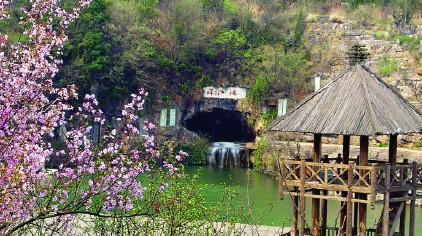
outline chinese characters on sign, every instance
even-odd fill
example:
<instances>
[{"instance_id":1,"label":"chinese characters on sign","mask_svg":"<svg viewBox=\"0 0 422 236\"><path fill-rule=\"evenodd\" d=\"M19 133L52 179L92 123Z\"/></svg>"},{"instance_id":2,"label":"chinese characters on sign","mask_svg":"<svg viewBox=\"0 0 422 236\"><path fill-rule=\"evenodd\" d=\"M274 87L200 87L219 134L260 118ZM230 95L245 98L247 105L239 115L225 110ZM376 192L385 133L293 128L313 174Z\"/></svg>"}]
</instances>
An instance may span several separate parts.
<instances>
[{"instance_id":1,"label":"chinese characters on sign","mask_svg":"<svg viewBox=\"0 0 422 236\"><path fill-rule=\"evenodd\" d=\"M172 108L173 109L163 109L161 110L160 119L160 125L161 127L170 126L175 126L176 124L176 109Z\"/></svg>"},{"instance_id":2,"label":"chinese characters on sign","mask_svg":"<svg viewBox=\"0 0 422 236\"><path fill-rule=\"evenodd\" d=\"M246 97L246 90L245 88L233 87L224 88L218 87L205 87L204 89L203 87L204 93L204 97L209 98L231 99L241 99Z\"/></svg>"},{"instance_id":3,"label":"chinese characters on sign","mask_svg":"<svg viewBox=\"0 0 422 236\"><path fill-rule=\"evenodd\" d=\"M277 117L280 117L286 114L287 112L287 101L289 101L285 98L283 99L279 99L278 102L278 108Z\"/></svg>"}]
</instances>

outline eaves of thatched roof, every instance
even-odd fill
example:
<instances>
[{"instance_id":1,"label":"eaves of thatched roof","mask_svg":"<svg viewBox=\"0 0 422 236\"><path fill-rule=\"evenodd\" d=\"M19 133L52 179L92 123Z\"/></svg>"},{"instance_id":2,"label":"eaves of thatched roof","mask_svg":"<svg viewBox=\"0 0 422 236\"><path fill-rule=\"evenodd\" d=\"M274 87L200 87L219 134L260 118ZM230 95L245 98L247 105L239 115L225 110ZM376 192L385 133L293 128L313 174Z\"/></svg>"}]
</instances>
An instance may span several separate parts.
<instances>
[{"instance_id":1,"label":"eaves of thatched roof","mask_svg":"<svg viewBox=\"0 0 422 236\"><path fill-rule=\"evenodd\" d=\"M368 136L387 134L397 134L418 133L422 132L422 114L418 111L397 92L363 65L356 65L350 67L330 83L306 99L284 116L277 119L270 125L269 129L273 131L278 131L312 133L326 134Z\"/></svg>"}]
</instances>

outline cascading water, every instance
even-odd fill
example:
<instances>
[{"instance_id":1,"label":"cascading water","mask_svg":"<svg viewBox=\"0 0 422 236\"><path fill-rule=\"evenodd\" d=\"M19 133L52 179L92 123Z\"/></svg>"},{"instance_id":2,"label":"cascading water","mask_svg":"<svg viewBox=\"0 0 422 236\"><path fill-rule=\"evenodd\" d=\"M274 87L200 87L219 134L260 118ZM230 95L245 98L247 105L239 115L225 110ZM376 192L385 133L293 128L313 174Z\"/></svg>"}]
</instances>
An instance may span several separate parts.
<instances>
[{"instance_id":1,"label":"cascading water","mask_svg":"<svg viewBox=\"0 0 422 236\"><path fill-rule=\"evenodd\" d=\"M215 142L211 144L209 157L208 158L208 164L214 166L218 166L219 168L223 168L227 166L239 166L241 163L241 158L243 153L244 155L247 149L244 145L239 143L225 142Z\"/></svg>"}]
</instances>

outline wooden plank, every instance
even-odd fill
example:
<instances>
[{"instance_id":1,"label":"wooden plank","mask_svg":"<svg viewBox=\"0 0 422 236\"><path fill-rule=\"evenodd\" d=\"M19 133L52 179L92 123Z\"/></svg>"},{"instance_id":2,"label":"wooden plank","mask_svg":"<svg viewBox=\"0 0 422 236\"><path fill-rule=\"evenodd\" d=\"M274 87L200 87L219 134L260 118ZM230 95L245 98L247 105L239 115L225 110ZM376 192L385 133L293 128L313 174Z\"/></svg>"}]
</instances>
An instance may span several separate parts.
<instances>
[{"instance_id":1,"label":"wooden plank","mask_svg":"<svg viewBox=\"0 0 422 236\"><path fill-rule=\"evenodd\" d=\"M334 196L326 195L328 196L320 195L314 195L311 193L305 193L303 196L306 198L314 198L330 200L339 201L347 201L347 198L337 197L339 196ZM352 198L352 202L355 203L363 203L368 204L370 203L369 200L365 200L356 198ZM289 194L292 196L300 196L300 193L292 192L285 192L285 194Z\"/></svg>"},{"instance_id":2,"label":"wooden plank","mask_svg":"<svg viewBox=\"0 0 422 236\"><path fill-rule=\"evenodd\" d=\"M395 216L393 222L392 222L389 234L389 236L393 236L395 233L395 229L398 222L400 218L402 212L405 207L404 208L405 202L402 202L400 205L400 206L396 212L395 211Z\"/></svg>"},{"instance_id":3,"label":"wooden plank","mask_svg":"<svg viewBox=\"0 0 422 236\"><path fill-rule=\"evenodd\" d=\"M306 211L305 204L305 185L306 173L305 160L303 159L301 160L300 177L301 181L300 190L300 209L301 219L299 231L299 236L304 236L305 234L305 226L306 220L305 215Z\"/></svg>"},{"instance_id":4,"label":"wooden plank","mask_svg":"<svg viewBox=\"0 0 422 236\"><path fill-rule=\"evenodd\" d=\"M320 163L310 162L306 162L306 166L313 167L326 167L331 168L348 169L348 165L346 164L327 163ZM366 166L354 166L354 169L359 170L370 170L374 167L368 166L368 162L366 162ZM288 165L300 165L301 163L301 161L297 161L293 160L285 159L285 164Z\"/></svg>"},{"instance_id":5,"label":"wooden plank","mask_svg":"<svg viewBox=\"0 0 422 236\"><path fill-rule=\"evenodd\" d=\"M286 177L285 166L284 159L280 159L282 160L279 160L280 171L279 182L279 188L280 198L283 199L284 199L284 195L283 194L285 187L285 175Z\"/></svg>"},{"instance_id":6,"label":"wooden plank","mask_svg":"<svg viewBox=\"0 0 422 236\"><path fill-rule=\"evenodd\" d=\"M382 235L386 235L385 236L389 235L389 223L390 205L389 207L390 201L390 196L389 187L388 187L390 184L390 165L387 164L385 170L385 179L384 183L386 187L386 190L384 194L384 207L383 211L382 230Z\"/></svg>"},{"instance_id":7,"label":"wooden plank","mask_svg":"<svg viewBox=\"0 0 422 236\"><path fill-rule=\"evenodd\" d=\"M372 191L370 195L371 208L373 209L375 208L376 200L376 181L377 183L376 177L376 173L375 168L371 170L370 176L371 189ZM372 164L373 166L376 164Z\"/></svg>"},{"instance_id":8,"label":"wooden plank","mask_svg":"<svg viewBox=\"0 0 422 236\"><path fill-rule=\"evenodd\" d=\"M360 152L359 165L362 166L367 166L368 164L369 143L369 137L367 136L360 136ZM366 230L366 222L367 208L367 204L363 203L359 203L359 208L358 206L359 213L358 217L359 221L359 234L363 234ZM367 198L367 194L363 193L360 193L359 196L360 199L365 199ZM365 171L364 170L360 170L361 177L365 175Z\"/></svg>"},{"instance_id":9,"label":"wooden plank","mask_svg":"<svg viewBox=\"0 0 422 236\"><path fill-rule=\"evenodd\" d=\"M308 181L307 183L305 180L305 189L316 189L332 191L347 191L348 189L347 185L326 184L321 184L313 182ZM369 194L373 191L372 190L370 186L367 187L363 186L364 187L358 186L353 186L352 188L354 192L361 193ZM299 187L301 183L300 181L291 180L287 180L285 183L286 188L287 187Z\"/></svg>"},{"instance_id":10,"label":"wooden plank","mask_svg":"<svg viewBox=\"0 0 422 236\"><path fill-rule=\"evenodd\" d=\"M416 191L417 173L417 164L414 160L413 164L412 173L412 198L410 206L410 213L409 232L409 236L415 236L415 216L416 198Z\"/></svg>"},{"instance_id":11,"label":"wooden plank","mask_svg":"<svg viewBox=\"0 0 422 236\"><path fill-rule=\"evenodd\" d=\"M320 214L320 200L316 198L312 198L312 235L314 236L318 236L319 234ZM320 163L321 159L321 138L322 138L321 134L314 134L313 153L313 162L316 163ZM316 189L313 190L313 195L318 195L320 194L320 190ZM317 172L319 168L318 167L314 167L314 171Z\"/></svg>"},{"instance_id":12,"label":"wooden plank","mask_svg":"<svg viewBox=\"0 0 422 236\"><path fill-rule=\"evenodd\" d=\"M322 190L335 191L347 191L348 189L347 185L326 184L321 184L309 181L307 183L306 180L304 185L307 190L315 188L318 189ZM352 188L354 192L361 193L369 194L373 191L372 190L370 186L367 187L363 186L364 187L354 185ZM296 180L286 180L285 183L285 187L300 187L301 182Z\"/></svg>"}]
</instances>

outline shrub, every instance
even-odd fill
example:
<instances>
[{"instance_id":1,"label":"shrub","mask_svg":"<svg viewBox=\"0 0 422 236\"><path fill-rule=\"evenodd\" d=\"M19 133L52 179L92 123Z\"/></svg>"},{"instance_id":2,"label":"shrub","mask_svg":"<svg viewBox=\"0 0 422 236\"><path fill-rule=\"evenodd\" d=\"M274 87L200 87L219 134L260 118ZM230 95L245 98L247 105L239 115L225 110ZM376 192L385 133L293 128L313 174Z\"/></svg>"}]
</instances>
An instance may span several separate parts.
<instances>
[{"instance_id":1,"label":"shrub","mask_svg":"<svg viewBox=\"0 0 422 236\"><path fill-rule=\"evenodd\" d=\"M400 44L404 44L409 43L413 41L413 38L409 35L404 34L400 35L395 35L393 39L400 42Z\"/></svg>"},{"instance_id":2,"label":"shrub","mask_svg":"<svg viewBox=\"0 0 422 236\"><path fill-rule=\"evenodd\" d=\"M261 115L261 119L263 123L264 128L265 127L268 127L269 124L272 119L276 118L277 114L277 110L273 109L265 112Z\"/></svg>"},{"instance_id":3,"label":"shrub","mask_svg":"<svg viewBox=\"0 0 422 236\"><path fill-rule=\"evenodd\" d=\"M255 166L257 169L261 169L263 165L263 157L269 145L267 141L264 138L257 141L257 147L253 154L255 158Z\"/></svg>"},{"instance_id":4,"label":"shrub","mask_svg":"<svg viewBox=\"0 0 422 236\"><path fill-rule=\"evenodd\" d=\"M379 40L386 39L388 36L388 32L386 31L377 31L373 33L375 34L374 35L375 39Z\"/></svg>"},{"instance_id":5,"label":"shrub","mask_svg":"<svg viewBox=\"0 0 422 236\"><path fill-rule=\"evenodd\" d=\"M174 175L172 179L164 179L161 174L151 175L144 181L149 183L148 188L149 190L147 198L154 199L146 204L138 201L135 206L142 215L139 217L132 217L98 218L94 219L94 230L96 234L103 235L201 235L211 235L217 231L221 230L215 222L225 222L226 228L236 235L240 234L233 224L248 217L246 207L238 204L234 199L240 194L233 189L228 187L224 187L224 192L222 196L214 200L210 203L205 194L214 186L199 183L198 175L187 175L180 169L180 174ZM169 184L163 185L162 180ZM158 196L157 191L161 193Z\"/></svg>"},{"instance_id":6,"label":"shrub","mask_svg":"<svg viewBox=\"0 0 422 236\"><path fill-rule=\"evenodd\" d=\"M206 164L208 154L209 144L206 140L201 138L196 139L190 143L179 144L177 149L175 150L183 150L188 153L188 155L185 159L184 164L191 164L195 165L202 164Z\"/></svg>"},{"instance_id":7,"label":"shrub","mask_svg":"<svg viewBox=\"0 0 422 236\"><path fill-rule=\"evenodd\" d=\"M367 5L359 5L353 12L351 17L353 21L355 26L359 28L362 26L364 27L368 27L374 24L374 7Z\"/></svg>"},{"instance_id":8,"label":"shrub","mask_svg":"<svg viewBox=\"0 0 422 236\"><path fill-rule=\"evenodd\" d=\"M224 0L223 7L225 12L230 13L234 13L238 9L238 5L234 2L230 0Z\"/></svg>"},{"instance_id":9,"label":"shrub","mask_svg":"<svg viewBox=\"0 0 422 236\"><path fill-rule=\"evenodd\" d=\"M255 82L250 88L247 95L248 99L255 104L261 104L265 98L268 94L271 87L271 80L267 77L261 75L256 78Z\"/></svg>"},{"instance_id":10,"label":"shrub","mask_svg":"<svg viewBox=\"0 0 422 236\"><path fill-rule=\"evenodd\" d=\"M377 24L382 25L390 25L394 22L390 19L386 18L385 19L381 19L377 20Z\"/></svg>"},{"instance_id":11,"label":"shrub","mask_svg":"<svg viewBox=\"0 0 422 236\"><path fill-rule=\"evenodd\" d=\"M385 58L386 59L383 59L378 67L378 73L382 76L388 76L392 74L393 72L397 71L399 62L397 60L393 59L389 59Z\"/></svg>"},{"instance_id":12,"label":"shrub","mask_svg":"<svg viewBox=\"0 0 422 236\"><path fill-rule=\"evenodd\" d=\"M407 48L408 50L413 51L418 50L420 45L420 41L422 40L422 36L413 37L410 35L403 34L401 35L396 35L394 36L394 40L399 41L399 43Z\"/></svg>"}]
</instances>

